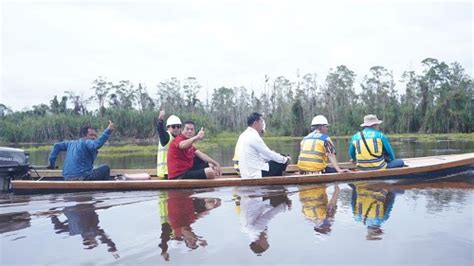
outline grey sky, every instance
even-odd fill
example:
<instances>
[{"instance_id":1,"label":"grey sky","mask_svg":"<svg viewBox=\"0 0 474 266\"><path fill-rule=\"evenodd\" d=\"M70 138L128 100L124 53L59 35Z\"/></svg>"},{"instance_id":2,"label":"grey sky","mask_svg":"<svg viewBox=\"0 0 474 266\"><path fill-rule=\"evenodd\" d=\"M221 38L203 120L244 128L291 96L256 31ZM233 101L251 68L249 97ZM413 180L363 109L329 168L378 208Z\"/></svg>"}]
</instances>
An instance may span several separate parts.
<instances>
[{"instance_id":1,"label":"grey sky","mask_svg":"<svg viewBox=\"0 0 474 266\"><path fill-rule=\"evenodd\" d=\"M448 63L458 61L473 78L473 6L471 1L181 1L1 1L1 79L0 102L17 111L41 103L48 103L55 95L62 96L67 89L91 96L91 83L97 76L105 76L111 81L128 80L146 85L148 92L155 98L157 83L171 77L182 79L194 75L203 86L202 96L219 86L243 86L260 91L263 86L265 73L272 78L283 75L291 80L295 80L297 68L302 73L317 73L321 85L330 68L345 64L358 75L358 81L375 65L381 65L393 71L397 80L405 70L420 70L420 61L427 57L433 57Z\"/></svg>"}]
</instances>

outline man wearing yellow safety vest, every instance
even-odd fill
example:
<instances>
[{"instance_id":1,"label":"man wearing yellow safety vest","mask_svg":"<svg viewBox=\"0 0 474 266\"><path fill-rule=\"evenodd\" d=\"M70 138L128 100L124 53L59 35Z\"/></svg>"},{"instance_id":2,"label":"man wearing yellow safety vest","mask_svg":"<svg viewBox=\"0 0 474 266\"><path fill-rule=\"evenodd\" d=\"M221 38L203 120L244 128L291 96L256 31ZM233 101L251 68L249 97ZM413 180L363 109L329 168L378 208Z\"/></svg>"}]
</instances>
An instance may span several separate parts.
<instances>
[{"instance_id":1,"label":"man wearing yellow safety vest","mask_svg":"<svg viewBox=\"0 0 474 266\"><path fill-rule=\"evenodd\" d=\"M162 178L166 178L168 174L167 160L167 156L169 145L174 138L180 134L182 124L180 119L176 116L172 115L167 119L166 126L167 130L165 130L164 119L165 113L162 109L159 114L157 129L159 137L158 149L157 158L157 176Z\"/></svg>"},{"instance_id":2,"label":"man wearing yellow safety vest","mask_svg":"<svg viewBox=\"0 0 474 266\"><path fill-rule=\"evenodd\" d=\"M327 134L329 129L329 124L327 119L322 115L317 115L312 119L311 126L312 132L302 139L300 146L300 152L297 165L302 173L322 172L323 173L336 173L351 172L347 169L341 169L338 164L336 157L336 150L331 140ZM328 162L332 162L332 167L328 166Z\"/></svg>"},{"instance_id":3,"label":"man wearing yellow safety vest","mask_svg":"<svg viewBox=\"0 0 474 266\"><path fill-rule=\"evenodd\" d=\"M389 168L404 167L404 161L400 159L395 159L395 155L388 139L383 133L379 131L379 125L383 122L372 114L364 116L364 123L360 125L363 129L355 134L353 136L349 145L349 154L353 162L357 164L358 169L363 170L375 170Z\"/></svg>"}]
</instances>

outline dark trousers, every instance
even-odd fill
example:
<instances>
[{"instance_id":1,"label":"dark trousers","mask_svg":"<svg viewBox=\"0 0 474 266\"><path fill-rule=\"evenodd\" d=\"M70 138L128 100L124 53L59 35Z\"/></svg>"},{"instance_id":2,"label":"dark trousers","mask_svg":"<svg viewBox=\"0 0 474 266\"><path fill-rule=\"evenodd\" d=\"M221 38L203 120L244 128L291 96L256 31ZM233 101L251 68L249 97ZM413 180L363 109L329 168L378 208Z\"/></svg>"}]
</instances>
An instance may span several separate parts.
<instances>
[{"instance_id":1,"label":"dark trousers","mask_svg":"<svg viewBox=\"0 0 474 266\"><path fill-rule=\"evenodd\" d=\"M102 165L98 167L93 169L92 173L88 176L85 177L84 180L91 181L106 180L110 180L114 178L110 177L110 167L106 165Z\"/></svg>"},{"instance_id":2,"label":"dark trousers","mask_svg":"<svg viewBox=\"0 0 474 266\"><path fill-rule=\"evenodd\" d=\"M329 167L327 167L321 172L326 173L337 173L337 170L335 168L331 167L327 166Z\"/></svg>"},{"instance_id":3,"label":"dark trousers","mask_svg":"<svg viewBox=\"0 0 474 266\"><path fill-rule=\"evenodd\" d=\"M401 159L395 159L387 163L387 168L396 168L403 167L404 165L404 161Z\"/></svg>"},{"instance_id":4,"label":"dark trousers","mask_svg":"<svg viewBox=\"0 0 474 266\"><path fill-rule=\"evenodd\" d=\"M204 169L209 167L209 164L198 157L196 156L194 159L192 168L183 174L175 178L178 179L206 179L206 175Z\"/></svg>"},{"instance_id":5,"label":"dark trousers","mask_svg":"<svg viewBox=\"0 0 474 266\"><path fill-rule=\"evenodd\" d=\"M193 163L193 167L189 170L199 170L204 169L209 167L209 164L198 157L196 156L195 155Z\"/></svg>"},{"instance_id":6,"label":"dark trousers","mask_svg":"<svg viewBox=\"0 0 474 266\"><path fill-rule=\"evenodd\" d=\"M269 171L263 171L262 169L262 177L273 176L282 176L284 171L286 171L286 168L288 164L284 164L278 163L274 161L269 161Z\"/></svg>"}]
</instances>

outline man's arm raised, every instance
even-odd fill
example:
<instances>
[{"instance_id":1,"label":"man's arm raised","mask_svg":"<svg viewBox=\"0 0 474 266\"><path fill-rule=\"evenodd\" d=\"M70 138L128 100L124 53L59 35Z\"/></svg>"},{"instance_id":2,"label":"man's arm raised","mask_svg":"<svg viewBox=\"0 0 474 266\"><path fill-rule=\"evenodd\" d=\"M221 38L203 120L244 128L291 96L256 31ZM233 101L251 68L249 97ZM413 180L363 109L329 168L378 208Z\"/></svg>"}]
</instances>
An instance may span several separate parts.
<instances>
[{"instance_id":1,"label":"man's arm raised","mask_svg":"<svg viewBox=\"0 0 474 266\"><path fill-rule=\"evenodd\" d=\"M203 139L205 135L205 132L203 128L201 128L197 135L193 137L186 140L180 142L179 144L179 148L182 149L186 149L190 147L196 142Z\"/></svg>"}]
</instances>

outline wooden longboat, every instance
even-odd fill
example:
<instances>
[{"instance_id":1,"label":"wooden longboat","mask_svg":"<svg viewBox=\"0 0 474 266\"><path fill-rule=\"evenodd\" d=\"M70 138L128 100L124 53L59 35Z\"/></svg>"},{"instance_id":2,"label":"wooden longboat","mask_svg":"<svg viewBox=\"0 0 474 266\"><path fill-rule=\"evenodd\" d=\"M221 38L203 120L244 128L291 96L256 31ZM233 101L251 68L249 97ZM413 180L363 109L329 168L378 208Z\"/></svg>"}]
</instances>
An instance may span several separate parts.
<instances>
[{"instance_id":1,"label":"wooden longboat","mask_svg":"<svg viewBox=\"0 0 474 266\"><path fill-rule=\"evenodd\" d=\"M403 179L443 176L468 171L471 176L474 169L474 152L465 154L443 155L426 157L410 158L405 159L406 166L401 168L367 171L354 170L349 173L320 174L302 175L298 172L296 166L292 165L288 167L286 175L280 176L267 177L260 179L241 179L231 167L222 168L223 175L218 179L195 180L161 180L154 177L150 180L91 181L60 181L60 170L46 171L38 171L38 175L48 176L40 180L15 180L11 182L12 191L17 194L27 194L102 190L115 191L139 190L194 188L202 188L232 186L250 186L283 185L318 183L380 179ZM155 174L155 169L120 169L112 171L111 175L133 173L144 173ZM352 163L342 163L343 168L353 168Z\"/></svg>"}]
</instances>

